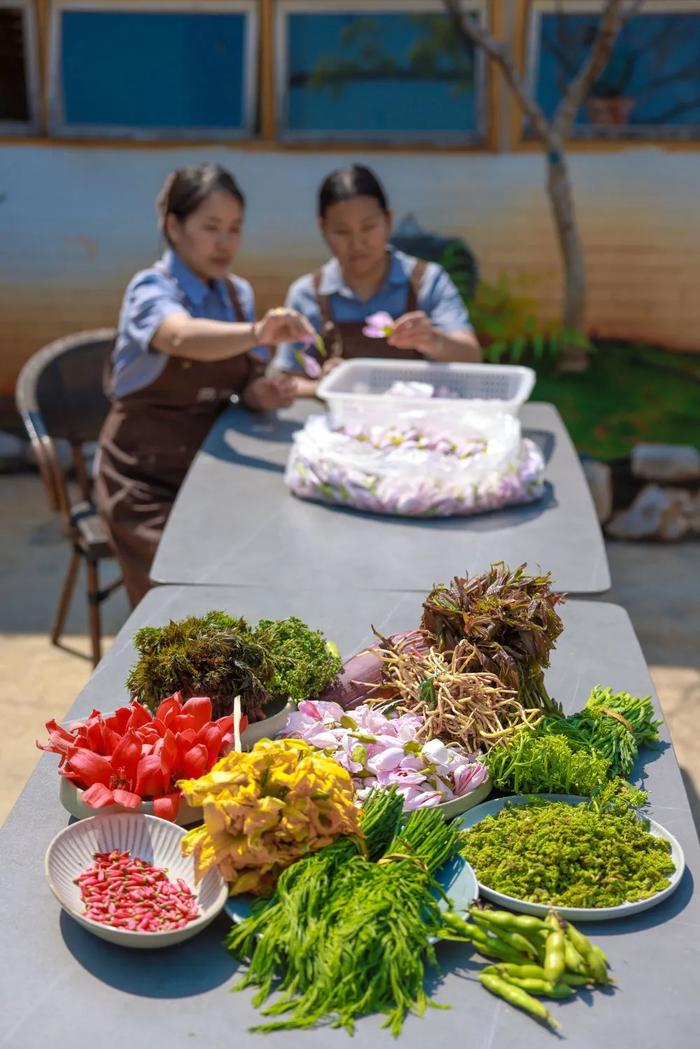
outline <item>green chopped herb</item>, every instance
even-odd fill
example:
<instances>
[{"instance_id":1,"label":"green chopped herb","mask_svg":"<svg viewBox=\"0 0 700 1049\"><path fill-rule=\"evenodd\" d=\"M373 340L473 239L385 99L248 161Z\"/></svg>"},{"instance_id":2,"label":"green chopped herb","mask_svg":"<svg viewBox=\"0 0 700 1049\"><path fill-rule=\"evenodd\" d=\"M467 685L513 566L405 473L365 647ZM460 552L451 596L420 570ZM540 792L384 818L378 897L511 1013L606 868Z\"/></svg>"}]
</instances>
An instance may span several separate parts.
<instances>
[{"instance_id":1,"label":"green chopped herb","mask_svg":"<svg viewBox=\"0 0 700 1049\"><path fill-rule=\"evenodd\" d=\"M519 730L515 736L506 738L488 751L485 760L493 786L500 790L521 794L560 793L588 796L601 788L610 778L610 761L587 748L572 742L563 735L545 734L536 728Z\"/></svg>"}]
</instances>

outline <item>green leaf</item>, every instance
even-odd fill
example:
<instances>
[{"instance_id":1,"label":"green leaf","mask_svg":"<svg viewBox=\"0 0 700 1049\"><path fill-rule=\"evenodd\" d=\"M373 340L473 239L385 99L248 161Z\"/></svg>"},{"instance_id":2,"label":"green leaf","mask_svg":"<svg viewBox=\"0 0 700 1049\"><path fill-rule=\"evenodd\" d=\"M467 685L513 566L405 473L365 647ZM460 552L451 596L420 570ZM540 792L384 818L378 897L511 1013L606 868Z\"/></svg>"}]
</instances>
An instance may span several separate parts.
<instances>
[{"instance_id":1,"label":"green leaf","mask_svg":"<svg viewBox=\"0 0 700 1049\"><path fill-rule=\"evenodd\" d=\"M517 336L512 342L510 350L510 356L514 362L521 360L527 347L526 339L522 336Z\"/></svg>"}]
</instances>

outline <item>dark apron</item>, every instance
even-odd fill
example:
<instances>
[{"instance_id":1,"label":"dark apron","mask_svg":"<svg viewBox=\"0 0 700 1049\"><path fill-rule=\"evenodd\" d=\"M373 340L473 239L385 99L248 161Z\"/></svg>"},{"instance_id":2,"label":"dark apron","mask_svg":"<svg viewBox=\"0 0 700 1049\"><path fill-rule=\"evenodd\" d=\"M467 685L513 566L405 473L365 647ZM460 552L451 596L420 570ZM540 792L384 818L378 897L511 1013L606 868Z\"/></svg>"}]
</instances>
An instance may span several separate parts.
<instances>
[{"instance_id":1,"label":"dark apron","mask_svg":"<svg viewBox=\"0 0 700 1049\"><path fill-rule=\"evenodd\" d=\"M322 321L321 333L328 357L341 357L345 359L362 357L408 359L425 359L425 355L416 350L402 350L391 347L387 349L385 340L368 337L362 333L366 322L336 322L333 318L329 296L320 294L322 271L318 269L313 276L313 285ZM426 262L417 258L410 277L404 313L418 310L418 295L421 282L426 270Z\"/></svg>"},{"instance_id":2,"label":"dark apron","mask_svg":"<svg viewBox=\"0 0 700 1049\"><path fill-rule=\"evenodd\" d=\"M240 394L250 382L264 373L265 366L249 353L217 362L205 362L169 356L165 367L157 379L146 387L114 400L100 435L100 464L95 489L96 502L122 570L130 600L135 606L150 587L149 570L173 503L190 464L216 419L234 394ZM234 286L228 281L229 292L236 320L245 320Z\"/></svg>"}]
</instances>

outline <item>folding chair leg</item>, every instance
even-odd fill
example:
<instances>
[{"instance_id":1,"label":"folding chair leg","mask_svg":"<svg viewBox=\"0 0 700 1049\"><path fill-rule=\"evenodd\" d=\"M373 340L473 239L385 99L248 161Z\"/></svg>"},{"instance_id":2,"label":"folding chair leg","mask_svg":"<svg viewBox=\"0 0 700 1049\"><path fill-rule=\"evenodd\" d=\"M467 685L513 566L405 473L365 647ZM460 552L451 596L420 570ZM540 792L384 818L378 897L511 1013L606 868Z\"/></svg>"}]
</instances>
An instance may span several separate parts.
<instances>
[{"instance_id":1,"label":"folding chair leg","mask_svg":"<svg viewBox=\"0 0 700 1049\"><path fill-rule=\"evenodd\" d=\"M62 635L66 617L73 594L80 561L80 554L74 549L64 581L51 633L51 643L58 646Z\"/></svg>"},{"instance_id":2,"label":"folding chair leg","mask_svg":"<svg viewBox=\"0 0 700 1049\"><path fill-rule=\"evenodd\" d=\"M101 620L99 607L102 596L99 590L99 583L98 568L96 562L86 561L88 584L88 604L91 640L93 666L97 666L101 657Z\"/></svg>"}]
</instances>

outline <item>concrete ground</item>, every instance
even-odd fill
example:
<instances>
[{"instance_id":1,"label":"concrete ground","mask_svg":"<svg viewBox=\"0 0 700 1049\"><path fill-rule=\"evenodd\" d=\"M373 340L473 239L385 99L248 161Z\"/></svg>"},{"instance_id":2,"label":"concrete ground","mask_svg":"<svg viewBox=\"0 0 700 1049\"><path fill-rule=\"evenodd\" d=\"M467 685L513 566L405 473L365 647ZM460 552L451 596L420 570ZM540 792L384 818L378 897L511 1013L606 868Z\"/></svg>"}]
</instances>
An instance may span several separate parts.
<instances>
[{"instance_id":1,"label":"concrete ground","mask_svg":"<svg viewBox=\"0 0 700 1049\"><path fill-rule=\"evenodd\" d=\"M0 528L0 688L0 824L4 820L40 755L33 741L45 738L44 724L50 717L63 718L91 673L82 577L68 623L64 650L50 645L48 635L69 553L55 516L47 508L40 480L35 474L0 475L0 504L3 513ZM632 619L657 688L697 823L700 829L700 604L697 593L700 576L700 543L669 544L629 544L616 542L607 545L614 587L603 599L623 605ZM128 615L128 604L121 590L103 606L105 649ZM105 697L106 710L112 703Z\"/></svg>"}]
</instances>

